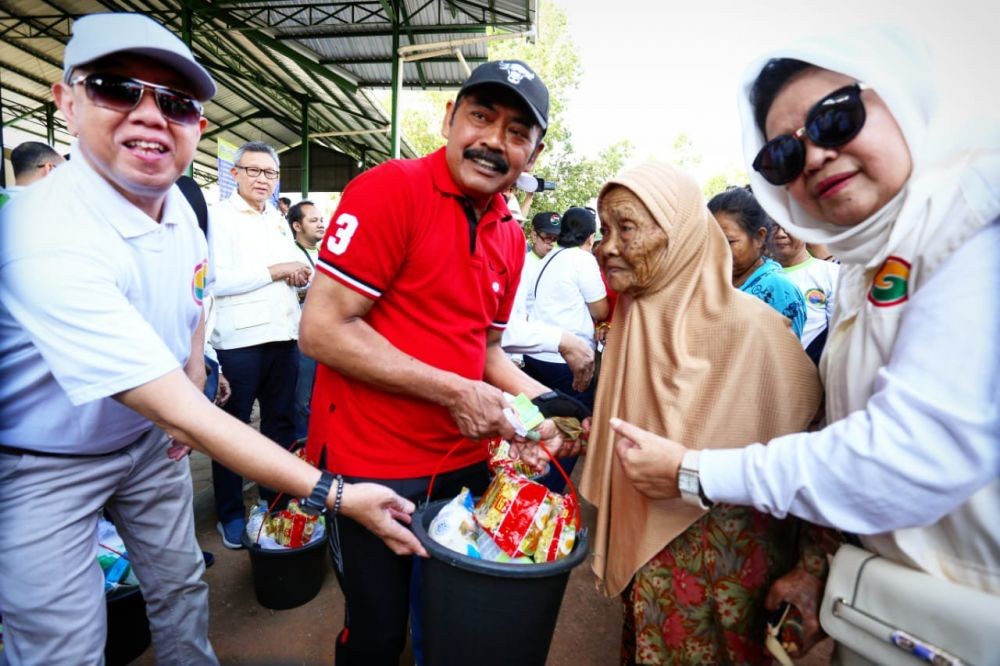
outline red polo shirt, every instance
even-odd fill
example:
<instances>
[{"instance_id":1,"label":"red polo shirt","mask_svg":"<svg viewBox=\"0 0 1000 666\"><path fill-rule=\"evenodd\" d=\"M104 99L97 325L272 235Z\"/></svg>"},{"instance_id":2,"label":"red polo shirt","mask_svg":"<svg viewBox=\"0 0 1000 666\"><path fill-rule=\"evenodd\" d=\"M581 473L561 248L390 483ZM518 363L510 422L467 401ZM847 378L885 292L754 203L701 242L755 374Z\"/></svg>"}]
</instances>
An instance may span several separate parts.
<instances>
[{"instance_id":1,"label":"red polo shirt","mask_svg":"<svg viewBox=\"0 0 1000 666\"><path fill-rule=\"evenodd\" d=\"M418 160L391 160L359 176L349 184L327 230L315 268L344 285L376 301L364 320L398 349L432 366L475 380L483 379L488 328L502 329L507 323L524 259L524 235L498 194L473 230L463 206L465 199L450 175L443 149ZM341 474L377 478L410 478L430 475L443 456L462 436L447 410L422 399L384 392L362 382L346 378L322 364L316 374L309 433L310 458L315 460L324 448L328 469ZM482 443L466 440L441 469L454 470L486 459L486 452Z\"/></svg>"}]
</instances>

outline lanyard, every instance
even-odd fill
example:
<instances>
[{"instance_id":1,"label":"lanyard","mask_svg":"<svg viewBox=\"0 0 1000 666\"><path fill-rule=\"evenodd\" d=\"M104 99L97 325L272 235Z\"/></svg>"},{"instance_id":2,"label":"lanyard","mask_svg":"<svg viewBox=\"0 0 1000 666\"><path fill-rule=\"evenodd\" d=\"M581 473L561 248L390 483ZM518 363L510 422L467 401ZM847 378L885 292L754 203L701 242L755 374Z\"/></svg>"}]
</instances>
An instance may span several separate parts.
<instances>
[{"instance_id":1,"label":"lanyard","mask_svg":"<svg viewBox=\"0 0 1000 666\"><path fill-rule=\"evenodd\" d=\"M311 267L315 268L315 264L310 254L305 247L301 245L298 241L294 241L296 245L305 255Z\"/></svg>"}]
</instances>

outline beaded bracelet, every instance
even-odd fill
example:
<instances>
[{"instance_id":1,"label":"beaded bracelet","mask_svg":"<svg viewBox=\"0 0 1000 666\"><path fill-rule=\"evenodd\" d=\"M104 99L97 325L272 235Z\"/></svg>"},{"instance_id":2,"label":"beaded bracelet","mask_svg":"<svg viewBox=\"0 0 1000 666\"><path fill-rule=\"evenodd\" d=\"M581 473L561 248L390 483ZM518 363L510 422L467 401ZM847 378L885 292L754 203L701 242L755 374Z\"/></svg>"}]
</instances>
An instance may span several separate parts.
<instances>
[{"instance_id":1,"label":"beaded bracelet","mask_svg":"<svg viewBox=\"0 0 1000 666\"><path fill-rule=\"evenodd\" d=\"M344 479L342 475L338 474L336 477L337 487L336 495L333 510L333 517L339 514L342 498L344 486Z\"/></svg>"}]
</instances>

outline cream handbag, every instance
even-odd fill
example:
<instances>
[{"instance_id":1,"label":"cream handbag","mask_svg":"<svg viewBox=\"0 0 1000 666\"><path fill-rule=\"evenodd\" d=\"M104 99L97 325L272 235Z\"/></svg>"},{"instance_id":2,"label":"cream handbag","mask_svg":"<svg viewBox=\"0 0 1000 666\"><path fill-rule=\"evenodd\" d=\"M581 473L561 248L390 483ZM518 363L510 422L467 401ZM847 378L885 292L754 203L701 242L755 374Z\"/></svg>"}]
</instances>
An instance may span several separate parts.
<instances>
[{"instance_id":1,"label":"cream handbag","mask_svg":"<svg viewBox=\"0 0 1000 666\"><path fill-rule=\"evenodd\" d=\"M943 666L1000 664L1000 596L947 581L891 561L855 546L842 545L832 562L820 613L821 626L834 640L876 664L910 666L927 663Z\"/></svg>"}]
</instances>

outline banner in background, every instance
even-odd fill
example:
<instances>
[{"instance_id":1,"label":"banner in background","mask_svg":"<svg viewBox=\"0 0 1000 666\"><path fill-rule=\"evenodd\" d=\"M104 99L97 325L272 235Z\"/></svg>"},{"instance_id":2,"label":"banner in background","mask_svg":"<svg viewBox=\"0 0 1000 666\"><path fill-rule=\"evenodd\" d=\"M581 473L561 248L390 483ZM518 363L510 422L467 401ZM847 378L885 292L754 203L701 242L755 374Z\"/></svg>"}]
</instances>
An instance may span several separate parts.
<instances>
[{"instance_id":1,"label":"banner in background","mask_svg":"<svg viewBox=\"0 0 1000 666\"><path fill-rule=\"evenodd\" d=\"M217 142L218 175L219 197L220 202L226 199L236 190L236 185L235 180L232 174L232 168L235 164L235 156L238 149L236 146L220 138Z\"/></svg>"}]
</instances>

